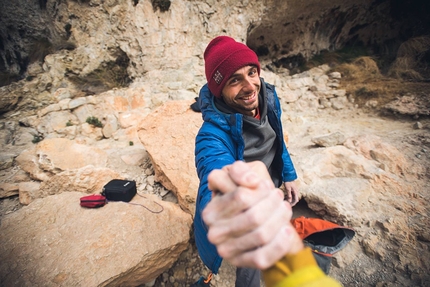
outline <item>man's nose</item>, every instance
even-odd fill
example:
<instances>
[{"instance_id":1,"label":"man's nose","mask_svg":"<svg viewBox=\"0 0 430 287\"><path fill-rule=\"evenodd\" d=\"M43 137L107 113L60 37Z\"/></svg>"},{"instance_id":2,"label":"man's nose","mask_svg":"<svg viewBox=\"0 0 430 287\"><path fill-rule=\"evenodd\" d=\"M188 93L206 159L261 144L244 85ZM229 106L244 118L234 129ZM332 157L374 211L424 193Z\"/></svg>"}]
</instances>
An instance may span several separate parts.
<instances>
[{"instance_id":1,"label":"man's nose","mask_svg":"<svg viewBox=\"0 0 430 287\"><path fill-rule=\"evenodd\" d=\"M254 85L253 85L250 77L245 77L243 81L243 85L242 89L246 92L252 92L254 89Z\"/></svg>"}]
</instances>

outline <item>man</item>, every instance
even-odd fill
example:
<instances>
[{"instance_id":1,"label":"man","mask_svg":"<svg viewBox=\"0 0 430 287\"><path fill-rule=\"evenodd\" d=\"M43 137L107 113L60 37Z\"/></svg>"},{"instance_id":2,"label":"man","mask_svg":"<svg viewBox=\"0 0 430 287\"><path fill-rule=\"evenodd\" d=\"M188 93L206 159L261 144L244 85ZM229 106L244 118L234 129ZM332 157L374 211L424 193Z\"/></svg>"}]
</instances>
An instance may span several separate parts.
<instances>
[{"instance_id":1,"label":"man","mask_svg":"<svg viewBox=\"0 0 430 287\"><path fill-rule=\"evenodd\" d=\"M208 83L202 87L199 97L200 108L204 122L196 137L195 156L196 167L200 182L196 205L196 213L194 219L194 226L196 243L200 256L205 264L216 274L221 264L222 259L217 252L216 247L207 240L207 228L202 219L201 214L212 197L211 192L208 188L208 174L215 169L220 169L238 160L242 160L246 162L261 161L266 165L273 183L277 187L284 185L287 199L293 206L298 200L298 190L294 182L297 177L293 164L284 142L281 119L281 109L274 86L266 83L260 77L260 65L257 55L245 45L227 36L219 36L211 41L204 52L206 78ZM238 268L236 274L236 286L259 286L260 274L259 270L247 268Z\"/></svg>"},{"instance_id":2,"label":"man","mask_svg":"<svg viewBox=\"0 0 430 287\"><path fill-rule=\"evenodd\" d=\"M325 275L319 267L309 247L305 247L301 239L290 221L292 214L291 206L282 203L282 192L273 185L264 163L258 161L247 163L239 161L232 164L211 172L208 177L208 188L217 192L204 210L202 216L208 227L208 239L215 245L224 258L236 266L242 266L251 267L262 270L266 287L278 286L325 287L340 287L340 283ZM271 212L265 212L268 208Z\"/></svg>"}]
</instances>

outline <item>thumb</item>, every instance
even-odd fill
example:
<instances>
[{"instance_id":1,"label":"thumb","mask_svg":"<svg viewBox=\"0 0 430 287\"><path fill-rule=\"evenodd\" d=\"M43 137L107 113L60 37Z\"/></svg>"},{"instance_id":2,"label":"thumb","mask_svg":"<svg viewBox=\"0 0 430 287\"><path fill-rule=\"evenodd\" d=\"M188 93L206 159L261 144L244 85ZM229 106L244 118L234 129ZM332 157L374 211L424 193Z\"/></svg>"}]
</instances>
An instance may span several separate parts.
<instances>
[{"instance_id":1,"label":"thumb","mask_svg":"<svg viewBox=\"0 0 430 287\"><path fill-rule=\"evenodd\" d=\"M285 189L285 193L287 201L290 202L292 201L292 193L291 186L290 186L286 184L284 184Z\"/></svg>"}]
</instances>

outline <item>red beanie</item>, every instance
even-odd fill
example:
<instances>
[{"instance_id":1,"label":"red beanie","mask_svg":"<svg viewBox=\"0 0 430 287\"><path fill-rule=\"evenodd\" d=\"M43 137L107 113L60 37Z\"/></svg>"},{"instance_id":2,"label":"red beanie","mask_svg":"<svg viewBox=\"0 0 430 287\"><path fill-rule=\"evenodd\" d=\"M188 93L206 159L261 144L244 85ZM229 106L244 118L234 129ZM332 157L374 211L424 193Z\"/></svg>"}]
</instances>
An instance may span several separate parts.
<instances>
[{"instance_id":1,"label":"red beanie","mask_svg":"<svg viewBox=\"0 0 430 287\"><path fill-rule=\"evenodd\" d=\"M222 90L228 80L234 72L243 67L249 65L253 65L257 66L258 74L260 74L260 66L257 55L248 47L244 43L236 42L233 38L226 36L218 36L209 43L204 53L206 79L207 79L209 89L215 97L221 97Z\"/></svg>"}]
</instances>

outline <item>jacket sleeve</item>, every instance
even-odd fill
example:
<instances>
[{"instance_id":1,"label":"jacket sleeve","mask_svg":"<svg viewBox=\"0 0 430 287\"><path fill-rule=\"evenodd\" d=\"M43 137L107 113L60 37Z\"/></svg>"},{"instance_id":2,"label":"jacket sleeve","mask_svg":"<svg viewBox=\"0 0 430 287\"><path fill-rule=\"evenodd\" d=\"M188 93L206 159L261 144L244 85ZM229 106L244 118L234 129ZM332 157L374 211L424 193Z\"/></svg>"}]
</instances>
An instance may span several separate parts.
<instances>
[{"instance_id":1,"label":"jacket sleeve","mask_svg":"<svg viewBox=\"0 0 430 287\"><path fill-rule=\"evenodd\" d=\"M284 182L288 182L296 180L297 178L296 170L295 169L289 153L287 149L284 140L283 143L283 152L282 156L284 164L283 175L283 180Z\"/></svg>"},{"instance_id":2,"label":"jacket sleeve","mask_svg":"<svg viewBox=\"0 0 430 287\"><path fill-rule=\"evenodd\" d=\"M286 255L277 262L271 267L263 271L264 280L267 287L317 287L321 286L330 287L341 287L341 284L333 279L325 275L325 273L319 268L310 248L308 246L298 253L293 255Z\"/></svg>"},{"instance_id":3,"label":"jacket sleeve","mask_svg":"<svg viewBox=\"0 0 430 287\"><path fill-rule=\"evenodd\" d=\"M286 147L285 141L283 137L283 133L281 130L282 139L282 150L283 148L282 157L284 165L284 166L282 174L283 180L285 182L289 182L294 180L297 179L297 175L292 161L289 153ZM282 129L282 122L281 118L282 114L282 111L278 97L275 88L274 91L274 98L277 112L278 120L280 124L281 129Z\"/></svg>"},{"instance_id":4,"label":"jacket sleeve","mask_svg":"<svg viewBox=\"0 0 430 287\"><path fill-rule=\"evenodd\" d=\"M196 207L194 219L194 227L195 241L200 257L207 267L216 275L221 265L222 259L218 254L215 246L208 241L207 236L208 229L201 216L202 212L212 198L212 193L208 188L208 183L207 179L210 172L215 169L220 169L226 165L233 163L235 160L235 150L231 138L226 135L219 129L214 126L209 122L205 122L199 132L196 138L195 153L195 162L200 183L196 200Z\"/></svg>"},{"instance_id":5,"label":"jacket sleeve","mask_svg":"<svg viewBox=\"0 0 430 287\"><path fill-rule=\"evenodd\" d=\"M214 127L209 123L204 123L197 136L196 135L195 154L195 164L197 169L197 173L200 180L199 190L196 202L196 212L202 212L211 198L211 192L208 188L207 178L210 172L215 169L220 169L226 165L232 164L235 160L236 157L235 152L234 145L229 137L222 131Z\"/></svg>"}]
</instances>

